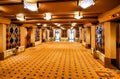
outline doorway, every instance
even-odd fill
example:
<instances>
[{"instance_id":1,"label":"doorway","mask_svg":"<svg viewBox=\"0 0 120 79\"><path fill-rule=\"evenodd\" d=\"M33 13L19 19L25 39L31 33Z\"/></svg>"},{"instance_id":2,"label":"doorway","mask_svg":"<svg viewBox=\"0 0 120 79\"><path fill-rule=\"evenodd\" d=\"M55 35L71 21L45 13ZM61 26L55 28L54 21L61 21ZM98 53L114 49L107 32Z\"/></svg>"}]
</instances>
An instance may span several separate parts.
<instances>
[{"instance_id":1,"label":"doorway","mask_svg":"<svg viewBox=\"0 0 120 79\"><path fill-rule=\"evenodd\" d=\"M74 31L75 30L71 29L69 31L69 42L74 42Z\"/></svg>"},{"instance_id":2,"label":"doorway","mask_svg":"<svg viewBox=\"0 0 120 79\"><path fill-rule=\"evenodd\" d=\"M55 41L58 42L60 41L60 32L58 28L56 31L55 29Z\"/></svg>"},{"instance_id":3,"label":"doorway","mask_svg":"<svg viewBox=\"0 0 120 79\"><path fill-rule=\"evenodd\" d=\"M26 48L31 47L32 46L31 41L31 34L32 28L30 27L26 27L27 31L26 42L25 41L26 45L25 44Z\"/></svg>"}]
</instances>

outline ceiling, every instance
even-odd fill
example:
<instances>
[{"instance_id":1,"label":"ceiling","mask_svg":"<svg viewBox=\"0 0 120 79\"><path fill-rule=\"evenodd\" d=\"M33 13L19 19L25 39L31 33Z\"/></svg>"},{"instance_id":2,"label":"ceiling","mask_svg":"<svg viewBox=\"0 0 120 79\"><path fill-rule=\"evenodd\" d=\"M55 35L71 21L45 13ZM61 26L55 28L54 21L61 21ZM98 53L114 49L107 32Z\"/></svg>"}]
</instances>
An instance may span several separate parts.
<instances>
[{"instance_id":1,"label":"ceiling","mask_svg":"<svg viewBox=\"0 0 120 79\"><path fill-rule=\"evenodd\" d=\"M11 19L12 23L16 23L20 24L27 23L42 23L42 24L46 23L53 26L53 23L59 23L63 25L64 26L70 26L71 23L76 22L78 26L82 25L82 24L90 22L94 23L98 22L98 16L103 13L114 8L120 4L120 0L95 0L95 5L90 7L86 9L83 9L76 4L78 4L78 0L36 0L39 6L39 10L37 12L33 12L26 9L24 9L23 2L23 0L0 0L0 16ZM26 20L25 21L21 21L17 20L15 16L17 16L15 15L19 13L24 13L25 15ZM83 13L83 18L78 20L74 18L74 13L77 11L79 11ZM48 21L49 20L44 20L44 13L45 13L48 12L52 13L52 19ZM30 0L28 1L32 1L34 0Z\"/></svg>"}]
</instances>

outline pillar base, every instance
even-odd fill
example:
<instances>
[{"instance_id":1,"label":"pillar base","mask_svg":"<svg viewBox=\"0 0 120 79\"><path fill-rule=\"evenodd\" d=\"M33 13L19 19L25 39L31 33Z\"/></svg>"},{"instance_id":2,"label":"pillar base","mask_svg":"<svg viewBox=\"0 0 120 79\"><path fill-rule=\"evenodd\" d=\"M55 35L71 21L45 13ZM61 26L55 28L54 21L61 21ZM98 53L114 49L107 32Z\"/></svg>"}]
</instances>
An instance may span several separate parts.
<instances>
[{"instance_id":1,"label":"pillar base","mask_svg":"<svg viewBox=\"0 0 120 79\"><path fill-rule=\"evenodd\" d=\"M0 60L4 60L4 53L2 53L4 52L0 53Z\"/></svg>"},{"instance_id":2,"label":"pillar base","mask_svg":"<svg viewBox=\"0 0 120 79\"><path fill-rule=\"evenodd\" d=\"M86 47L87 48L91 48L91 44L86 44L85 48Z\"/></svg>"},{"instance_id":3,"label":"pillar base","mask_svg":"<svg viewBox=\"0 0 120 79\"><path fill-rule=\"evenodd\" d=\"M108 68L113 68L115 66L116 66L116 60L114 59L109 58L105 57L105 59L104 66ZM113 66L113 65L114 65L114 66Z\"/></svg>"},{"instance_id":4,"label":"pillar base","mask_svg":"<svg viewBox=\"0 0 120 79\"><path fill-rule=\"evenodd\" d=\"M82 40L80 40L80 43L82 43Z\"/></svg>"}]
</instances>

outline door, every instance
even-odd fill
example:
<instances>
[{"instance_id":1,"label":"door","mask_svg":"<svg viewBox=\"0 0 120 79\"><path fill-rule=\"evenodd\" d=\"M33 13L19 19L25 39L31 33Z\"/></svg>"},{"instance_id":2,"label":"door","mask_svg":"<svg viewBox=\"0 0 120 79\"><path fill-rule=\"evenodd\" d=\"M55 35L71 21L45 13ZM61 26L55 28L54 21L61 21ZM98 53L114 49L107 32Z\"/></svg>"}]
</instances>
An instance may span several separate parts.
<instances>
[{"instance_id":1,"label":"door","mask_svg":"<svg viewBox=\"0 0 120 79\"><path fill-rule=\"evenodd\" d=\"M31 44L31 34L32 28L26 28L27 30L26 43L26 48L33 46Z\"/></svg>"},{"instance_id":2,"label":"door","mask_svg":"<svg viewBox=\"0 0 120 79\"><path fill-rule=\"evenodd\" d=\"M69 42L74 42L74 30L72 29L70 29L69 34Z\"/></svg>"},{"instance_id":3,"label":"door","mask_svg":"<svg viewBox=\"0 0 120 79\"><path fill-rule=\"evenodd\" d=\"M58 42L60 41L60 31L57 29L55 32L55 41Z\"/></svg>"}]
</instances>

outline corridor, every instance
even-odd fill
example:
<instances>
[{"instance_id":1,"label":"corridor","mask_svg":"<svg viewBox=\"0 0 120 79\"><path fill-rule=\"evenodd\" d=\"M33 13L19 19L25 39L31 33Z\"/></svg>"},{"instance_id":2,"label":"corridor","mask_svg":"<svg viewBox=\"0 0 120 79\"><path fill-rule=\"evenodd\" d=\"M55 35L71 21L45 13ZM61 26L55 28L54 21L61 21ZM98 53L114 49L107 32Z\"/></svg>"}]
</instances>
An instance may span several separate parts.
<instances>
[{"instance_id":1,"label":"corridor","mask_svg":"<svg viewBox=\"0 0 120 79\"><path fill-rule=\"evenodd\" d=\"M113 70L104 67L98 60L94 59L91 53L91 49L87 49L79 43L75 42L45 42L47 43L43 43L35 47L31 47L26 49L25 52L19 54L15 56L12 56L6 59L1 61L0 66L0 79L120 79L120 74L117 74L117 72L115 69L111 69Z\"/></svg>"}]
</instances>

